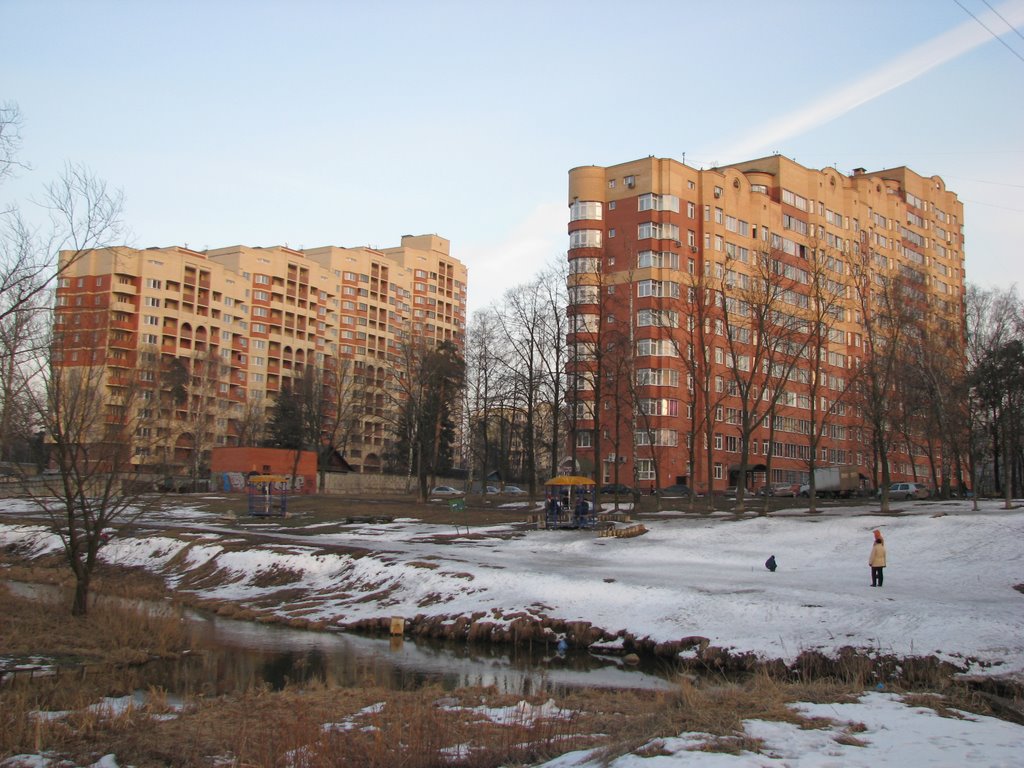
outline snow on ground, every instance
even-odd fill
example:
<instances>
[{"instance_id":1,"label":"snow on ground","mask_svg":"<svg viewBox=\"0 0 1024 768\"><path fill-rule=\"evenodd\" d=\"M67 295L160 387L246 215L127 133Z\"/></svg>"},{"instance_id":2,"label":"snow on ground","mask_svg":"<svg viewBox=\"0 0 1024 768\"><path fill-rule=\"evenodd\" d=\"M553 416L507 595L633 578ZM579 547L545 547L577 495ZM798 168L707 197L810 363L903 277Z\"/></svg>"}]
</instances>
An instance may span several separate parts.
<instances>
[{"instance_id":1,"label":"snow on ground","mask_svg":"<svg viewBox=\"0 0 1024 768\"><path fill-rule=\"evenodd\" d=\"M276 611L286 616L292 603L340 625L375 616L458 615L495 610L586 621L607 629L665 641L700 634L716 645L790 660L807 648L829 653L848 645L899 655L937 654L973 673L1024 676L1024 595L1013 587L1024 584L1024 509L1003 510L1001 502L982 502L976 513L968 501L903 503L898 513L882 516L868 507L827 508L822 515L808 516L797 508L763 517L664 515L643 519L650 532L634 539L604 539L583 531L517 531L507 525L472 529L471 536L409 518L390 523L347 526L341 530L261 528L262 546L240 539L231 524L205 519L181 540L155 531L140 538L116 537L102 551L106 560L150 569L209 598L263 602L279 588L289 592ZM711 737L694 732L660 740L610 763L611 768L737 768L902 765L925 766L1017 766L1024 751L1024 727L986 717L942 718L930 709L908 706L889 693L869 692L854 704L794 704L804 716L832 718L834 725L818 730L780 722L746 721L745 736L763 741L760 753L731 754L695 751ZM61 546L43 527L0 523L0 545L34 556ZM868 553L876 527L885 534L889 561L882 590L869 587ZM544 768L598 768L600 757L581 750L545 763ZM197 587L187 578L198 569L219 573ZM0 514L19 511L19 502L0 501ZM762 563L774 553L779 570L770 574ZM295 589L305 590L309 600L296 600ZM288 574L276 586L272 574Z\"/></svg>"},{"instance_id":2,"label":"snow on ground","mask_svg":"<svg viewBox=\"0 0 1024 768\"><path fill-rule=\"evenodd\" d=\"M682 766L697 768L872 768L876 766L953 767L1017 768L1024 753L1024 727L984 716L963 714L962 720L939 716L931 709L908 706L891 694L867 693L856 704L798 704L793 707L806 716L832 719L835 725L824 729L804 729L792 723L753 720L743 723L746 736L764 741L760 753L742 752L736 755L695 751L712 737L697 733L685 733L674 739L660 739L637 751L647 755L629 754L607 763L585 751L570 752L544 764L538 768L674 768Z\"/></svg>"},{"instance_id":3,"label":"snow on ground","mask_svg":"<svg viewBox=\"0 0 1024 768\"><path fill-rule=\"evenodd\" d=\"M976 513L969 502L902 503L899 514L872 514L869 507L835 507L812 517L796 510L759 517L667 515L643 520L650 533L633 539L597 538L592 532L534 530L516 533L507 526L473 528L470 536L415 520L349 526L335 532L268 530L262 547L233 539L232 523L218 527L209 521L188 541L153 533L142 538L116 537L102 550L106 560L150 569L209 598L266 604L276 590L287 589L288 597L275 610L284 617L298 604L304 617L344 625L368 618L523 613L591 623L607 630L665 642L699 634L714 645L790 661L807 648L830 653L846 645L900 655L939 655L974 673L1024 675L1024 597L1014 586L1024 583L1024 509L1004 510L1000 501L984 502ZM43 528L0 524L0 546L17 543L37 553L60 546ZM883 589L871 589L867 559L875 528L885 534L889 560ZM200 567L219 574L195 586L187 577ZM762 563L774 553L780 568L773 574ZM352 546L369 550L366 556L349 554ZM308 599L296 600L296 590L304 591Z\"/></svg>"}]
</instances>

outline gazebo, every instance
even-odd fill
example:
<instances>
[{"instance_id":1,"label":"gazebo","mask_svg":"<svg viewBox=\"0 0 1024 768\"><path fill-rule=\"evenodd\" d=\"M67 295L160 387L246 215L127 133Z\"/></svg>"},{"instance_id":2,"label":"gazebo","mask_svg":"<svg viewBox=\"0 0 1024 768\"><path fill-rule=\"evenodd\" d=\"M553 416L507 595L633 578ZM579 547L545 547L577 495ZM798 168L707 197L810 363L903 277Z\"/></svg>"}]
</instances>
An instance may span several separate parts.
<instances>
[{"instance_id":1,"label":"gazebo","mask_svg":"<svg viewBox=\"0 0 1024 768\"><path fill-rule=\"evenodd\" d=\"M545 516L546 528L593 528L596 521L596 482L590 478L573 475L559 475L548 480L545 484L546 491Z\"/></svg>"}]
</instances>

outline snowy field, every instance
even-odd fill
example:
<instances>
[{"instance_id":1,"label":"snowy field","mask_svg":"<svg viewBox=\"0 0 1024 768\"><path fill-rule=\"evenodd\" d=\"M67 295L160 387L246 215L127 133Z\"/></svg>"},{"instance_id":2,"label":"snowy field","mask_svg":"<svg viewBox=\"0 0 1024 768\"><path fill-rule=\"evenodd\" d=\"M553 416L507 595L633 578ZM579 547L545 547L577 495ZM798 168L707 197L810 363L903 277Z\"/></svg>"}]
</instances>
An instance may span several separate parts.
<instances>
[{"instance_id":1,"label":"snowy field","mask_svg":"<svg viewBox=\"0 0 1024 768\"><path fill-rule=\"evenodd\" d=\"M140 538L115 537L102 553L108 560L161 573L169 583L197 590L202 596L248 604L265 601L276 589L287 588L293 598L274 609L286 618L293 602L301 602L303 615L341 626L377 616L457 616L485 612L496 624L515 613L589 622L610 632L667 642L699 634L716 646L789 661L808 648L830 654L845 646L900 656L934 654L973 675L1024 676L1024 509L1004 510L1002 502L982 501L977 512L965 501L929 501L894 504L897 513L882 516L867 506L832 508L812 517L795 508L765 517L718 514L709 517L664 513L642 519L650 532L634 539L597 538L591 531L522 531L510 525L460 530L425 524L411 517L388 524L356 525L322 532L262 526L263 543L241 542L229 524L183 508L194 533L185 540L155 532ZM780 723L746 723L748 734L766 740L768 753L734 756L691 752L701 735L685 734L660 746L659 757L618 759L615 768L691 765L699 766L1024 765L1024 727L973 716L955 721L904 705L888 693L869 693L858 704L825 706L829 718L865 724L866 732L854 734L867 746L841 744L823 731L805 731ZM0 502L0 546L16 545L40 554L60 546L42 527L3 523L3 511L19 509L19 502ZM888 557L884 588L871 588L867 562L874 528L885 535ZM549 768L594 765L584 753L549 762ZM190 570L217 568L218 579L190 585ZM286 587L266 586L270 570L291 574ZM770 554L780 563L774 574L763 567ZM368 549L367 556L351 556L345 547ZM294 601L295 589L303 589L310 600Z\"/></svg>"},{"instance_id":2,"label":"snowy field","mask_svg":"<svg viewBox=\"0 0 1024 768\"><path fill-rule=\"evenodd\" d=\"M101 551L105 560L161 573L173 585L182 585L212 599L265 604L276 589L304 590L303 615L339 626L378 616L457 616L483 612L496 623L513 613L589 622L613 634L622 631L661 642L699 635L724 648L788 660L811 648L828 654L846 645L901 656L935 654L973 674L1024 676L1024 594L1013 587L1024 584L1024 509L1003 510L1001 502L985 501L977 513L964 501L902 503L898 514L872 514L870 508L840 507L812 517L795 509L739 519L727 514L645 517L648 534L630 539L601 538L584 531L515 530L508 526L462 529L425 524L411 517L390 523L345 526L330 532L284 532L272 524L258 527L264 543L243 542L233 535L234 527L185 509L172 511L177 523L190 520L194 534L179 539L157 532L137 538L116 537ZM0 547L19 542L37 552L58 549L60 542L41 527L3 524L3 509L19 509L24 502L0 501ZM874 528L884 534L889 554L883 589L871 588L867 560ZM189 573L199 567L219 569L218 577L190 586ZM270 570L289 573L288 583L266 586ZM775 556L780 568L772 574L763 565L769 554ZM351 556L345 548L368 549L369 556ZM282 602L274 611L288 617L290 605Z\"/></svg>"}]
</instances>

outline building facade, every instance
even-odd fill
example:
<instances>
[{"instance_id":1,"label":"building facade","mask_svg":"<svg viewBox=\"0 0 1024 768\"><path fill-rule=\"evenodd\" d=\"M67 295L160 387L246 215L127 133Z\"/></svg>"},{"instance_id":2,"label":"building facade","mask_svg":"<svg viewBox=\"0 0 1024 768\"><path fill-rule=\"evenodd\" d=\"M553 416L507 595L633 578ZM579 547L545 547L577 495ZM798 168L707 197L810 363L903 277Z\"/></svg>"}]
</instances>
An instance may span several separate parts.
<instances>
[{"instance_id":1,"label":"building facade","mask_svg":"<svg viewBox=\"0 0 1024 768\"><path fill-rule=\"evenodd\" d=\"M650 157L609 167L585 166L569 171L569 312L572 385L568 394L574 438L571 453L577 468L604 482L634 482L644 489L685 481L698 491L720 491L740 483L752 490L765 483L805 482L816 466L856 466L867 483L878 476L878 451L866 402L868 361L878 357L897 325L913 336L942 335L951 357L963 359L964 250L962 205L939 177L923 177L904 167L873 172L807 168L778 155L701 171L674 160ZM912 440L884 445L892 479L921 479L934 474Z\"/></svg>"},{"instance_id":2,"label":"building facade","mask_svg":"<svg viewBox=\"0 0 1024 768\"><path fill-rule=\"evenodd\" d=\"M325 404L325 435L359 472L381 471L394 420L391 411L401 392L394 379L400 375L403 345L451 341L462 349L466 323L467 268L450 255L450 242L435 235L403 236L399 246L385 249L324 247L300 250L283 247L234 246L203 251L179 247L137 249L121 247L78 253L64 251L57 291L54 359L61 367L99 369L110 403L127 402L125 394L132 394L132 411L138 417L136 461L170 475L205 464L212 447L256 444L276 393L305 379Z\"/></svg>"}]
</instances>

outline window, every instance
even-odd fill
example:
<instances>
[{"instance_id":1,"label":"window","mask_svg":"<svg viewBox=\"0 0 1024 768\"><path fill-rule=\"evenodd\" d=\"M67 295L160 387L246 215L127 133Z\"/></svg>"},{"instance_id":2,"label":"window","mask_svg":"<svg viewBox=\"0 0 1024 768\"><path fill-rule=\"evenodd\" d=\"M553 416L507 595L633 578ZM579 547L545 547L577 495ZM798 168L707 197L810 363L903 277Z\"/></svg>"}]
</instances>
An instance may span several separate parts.
<instances>
[{"instance_id":1,"label":"window","mask_svg":"<svg viewBox=\"0 0 1024 768\"><path fill-rule=\"evenodd\" d=\"M676 430L664 429L654 429L652 430L637 430L634 434L634 445L639 446L653 445L658 446L678 446L678 434Z\"/></svg>"},{"instance_id":2,"label":"window","mask_svg":"<svg viewBox=\"0 0 1024 768\"><path fill-rule=\"evenodd\" d=\"M593 434L591 430L578 430L576 437L576 446L583 448L592 447L593 443Z\"/></svg>"},{"instance_id":3,"label":"window","mask_svg":"<svg viewBox=\"0 0 1024 768\"><path fill-rule=\"evenodd\" d=\"M637 327L646 327L651 326L663 328L675 328L679 327L679 317L677 312L670 310L641 309L637 313Z\"/></svg>"},{"instance_id":4,"label":"window","mask_svg":"<svg viewBox=\"0 0 1024 768\"><path fill-rule=\"evenodd\" d=\"M667 251L656 251L647 250L639 252L637 263L638 268L660 268L679 269L679 258L678 254Z\"/></svg>"},{"instance_id":5,"label":"window","mask_svg":"<svg viewBox=\"0 0 1024 768\"><path fill-rule=\"evenodd\" d=\"M576 201L570 207L570 221L587 220L603 220L602 203L593 201Z\"/></svg>"},{"instance_id":6,"label":"window","mask_svg":"<svg viewBox=\"0 0 1024 768\"><path fill-rule=\"evenodd\" d=\"M660 356L677 357L674 345L668 339L641 339L637 341L637 354L640 356Z\"/></svg>"},{"instance_id":7,"label":"window","mask_svg":"<svg viewBox=\"0 0 1024 768\"><path fill-rule=\"evenodd\" d=\"M678 298L680 295L679 284L674 282L667 281L647 280L642 280L637 283L637 296L641 298L649 296L656 297L665 297Z\"/></svg>"},{"instance_id":8,"label":"window","mask_svg":"<svg viewBox=\"0 0 1024 768\"><path fill-rule=\"evenodd\" d=\"M650 210L680 212L680 202L678 197L673 195L659 195L648 193L638 197L638 211L645 211Z\"/></svg>"},{"instance_id":9,"label":"window","mask_svg":"<svg viewBox=\"0 0 1024 768\"><path fill-rule=\"evenodd\" d=\"M598 286L586 285L574 286L569 288L569 300L571 304L590 304L597 303L599 298L598 290Z\"/></svg>"},{"instance_id":10,"label":"window","mask_svg":"<svg viewBox=\"0 0 1024 768\"><path fill-rule=\"evenodd\" d=\"M662 239L679 240L679 229L678 225L667 223L644 222L638 225L638 239L645 239L649 238Z\"/></svg>"},{"instance_id":11,"label":"window","mask_svg":"<svg viewBox=\"0 0 1024 768\"><path fill-rule=\"evenodd\" d=\"M678 409L679 401L674 399L660 398L654 398L652 399L641 399L639 402L639 408L641 413L651 416L678 416Z\"/></svg>"},{"instance_id":12,"label":"window","mask_svg":"<svg viewBox=\"0 0 1024 768\"><path fill-rule=\"evenodd\" d=\"M162 281L157 279L151 278L147 278L145 282L145 287L152 289L162 289Z\"/></svg>"},{"instance_id":13,"label":"window","mask_svg":"<svg viewBox=\"0 0 1024 768\"><path fill-rule=\"evenodd\" d=\"M160 325L160 319L158 316L144 315L144 324L156 326Z\"/></svg>"},{"instance_id":14,"label":"window","mask_svg":"<svg viewBox=\"0 0 1024 768\"><path fill-rule=\"evenodd\" d=\"M674 369L652 368L642 368L637 371L637 385L664 386L678 387L679 382L679 371Z\"/></svg>"},{"instance_id":15,"label":"window","mask_svg":"<svg viewBox=\"0 0 1024 768\"><path fill-rule=\"evenodd\" d=\"M782 189L782 202L804 211L808 211L808 203L807 199L787 189Z\"/></svg>"},{"instance_id":16,"label":"window","mask_svg":"<svg viewBox=\"0 0 1024 768\"><path fill-rule=\"evenodd\" d=\"M586 230L577 230L570 233L570 248L599 248L602 244L602 234L601 230L596 230L588 229Z\"/></svg>"}]
</instances>

